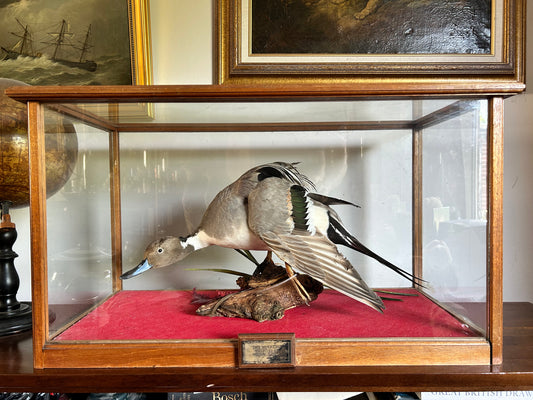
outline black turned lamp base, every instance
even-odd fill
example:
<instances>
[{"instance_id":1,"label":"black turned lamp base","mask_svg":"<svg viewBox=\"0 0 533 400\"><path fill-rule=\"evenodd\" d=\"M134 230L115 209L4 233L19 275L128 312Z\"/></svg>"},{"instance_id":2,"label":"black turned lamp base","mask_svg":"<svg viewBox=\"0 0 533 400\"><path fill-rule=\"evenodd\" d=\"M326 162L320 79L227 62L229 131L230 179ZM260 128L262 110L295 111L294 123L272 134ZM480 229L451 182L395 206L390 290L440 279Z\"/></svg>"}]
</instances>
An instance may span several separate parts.
<instances>
[{"instance_id":1,"label":"black turned lamp base","mask_svg":"<svg viewBox=\"0 0 533 400\"><path fill-rule=\"evenodd\" d=\"M4 336L19 333L28 330L32 328L32 312L31 303L19 302L16 297L20 282L17 272L14 265L14 259L18 256L12 249L17 237L17 233L15 228L15 224L11 222L9 212L9 202L3 200L0 204L0 300L0 336Z\"/></svg>"},{"instance_id":2,"label":"black turned lamp base","mask_svg":"<svg viewBox=\"0 0 533 400\"><path fill-rule=\"evenodd\" d=\"M18 310L16 310L5 312L0 312L0 337L20 333L32 329L32 310L31 303L27 302L21 302Z\"/></svg>"}]
</instances>

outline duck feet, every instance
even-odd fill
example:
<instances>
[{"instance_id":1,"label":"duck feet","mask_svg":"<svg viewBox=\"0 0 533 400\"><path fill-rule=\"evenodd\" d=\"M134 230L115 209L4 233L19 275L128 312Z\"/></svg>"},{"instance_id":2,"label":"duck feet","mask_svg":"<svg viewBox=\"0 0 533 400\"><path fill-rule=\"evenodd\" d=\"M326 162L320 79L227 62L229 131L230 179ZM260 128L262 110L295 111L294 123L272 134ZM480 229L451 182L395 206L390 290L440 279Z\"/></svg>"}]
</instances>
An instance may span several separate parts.
<instances>
[{"instance_id":1,"label":"duck feet","mask_svg":"<svg viewBox=\"0 0 533 400\"><path fill-rule=\"evenodd\" d=\"M292 269L290 265L286 263L285 266L286 271L289 278L302 299L305 303L307 306L312 301L311 297L305 288L300 282L297 278L297 276Z\"/></svg>"}]
</instances>

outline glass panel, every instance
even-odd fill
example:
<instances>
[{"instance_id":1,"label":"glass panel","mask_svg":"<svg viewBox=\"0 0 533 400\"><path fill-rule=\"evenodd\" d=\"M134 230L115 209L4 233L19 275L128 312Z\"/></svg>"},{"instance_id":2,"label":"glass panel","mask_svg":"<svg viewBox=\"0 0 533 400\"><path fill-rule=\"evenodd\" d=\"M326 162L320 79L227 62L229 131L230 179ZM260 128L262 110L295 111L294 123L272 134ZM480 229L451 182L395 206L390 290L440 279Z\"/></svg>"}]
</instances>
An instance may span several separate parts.
<instances>
[{"instance_id":1,"label":"glass panel","mask_svg":"<svg viewBox=\"0 0 533 400\"><path fill-rule=\"evenodd\" d=\"M424 277L429 283L429 292L432 296L473 321L485 330L486 272L487 195L487 101L475 101L467 104L468 108L455 118L447 120L423 131L423 261Z\"/></svg>"},{"instance_id":2,"label":"glass panel","mask_svg":"<svg viewBox=\"0 0 533 400\"><path fill-rule=\"evenodd\" d=\"M66 323L87 311L96 304L112 293L111 266L111 253L109 169L108 133L66 120L54 111L46 110L46 128L47 151L46 159L47 169L47 236L50 331L51 336ZM62 157L50 157L49 144L66 149ZM54 190L50 190L50 176L58 175L59 180ZM65 122L63 126L51 122L59 119Z\"/></svg>"},{"instance_id":3,"label":"glass panel","mask_svg":"<svg viewBox=\"0 0 533 400\"><path fill-rule=\"evenodd\" d=\"M423 161L423 273L429 295L464 320L485 329L486 277L486 249L487 101L430 100L406 101L385 101L266 103L199 103L153 104L155 120L137 120L120 105L94 104L81 107L116 124L120 138L121 241L123 271L130 270L142 260L145 247L155 239L166 235L185 236L195 231L208 205L218 192L254 165L275 161L300 162L299 169L314 182L319 193L353 202L361 208L346 205L334 207L350 231L366 246L408 272L412 272L413 258L413 131L422 131ZM49 331L53 334L112 294L109 150L109 138L106 129L93 128L79 122L75 124L78 149L74 170L58 191L47 200L49 284L50 309L56 318ZM123 281L124 290L111 298L128 301L140 295L153 301L151 290L158 290L157 295L176 295L177 290L204 289L236 289L235 276L197 270L209 268L226 268L251 274L255 266L231 249L212 246L192 254L174 266L152 270L139 277ZM410 288L412 283L372 259L345 247L342 252L372 288ZM81 320L101 326L110 317L109 310L116 303L109 301ZM133 339L123 324L132 322L130 315L118 315L118 335L103 340ZM433 313L426 310L422 318L431 329L423 337L435 335L432 327L440 325ZM67 328L56 340L83 340L70 334ZM101 121L93 116L82 119L88 124L98 125ZM390 301L383 316L390 317L394 307ZM413 332L395 333L391 336L411 337ZM59 137L58 130L47 125L47 130ZM91 331L84 339L93 340L96 334ZM261 262L265 252L254 252ZM196 339L193 328L187 338ZM409 310L409 315L419 316L418 311Z\"/></svg>"},{"instance_id":4,"label":"glass panel","mask_svg":"<svg viewBox=\"0 0 533 400\"><path fill-rule=\"evenodd\" d=\"M359 101L355 102L337 101L268 102L251 102L247 103L231 102L168 103L119 104L118 106L105 104L81 104L77 106L84 110L111 122L129 123L147 122L152 123L258 123L279 122L320 122L343 121L412 121L412 101L408 100L401 101ZM146 109L153 110L153 119L147 118Z\"/></svg>"},{"instance_id":5,"label":"glass panel","mask_svg":"<svg viewBox=\"0 0 533 400\"><path fill-rule=\"evenodd\" d=\"M157 133L146 140L146 134L123 133L121 137L122 211L123 220L124 270L132 269L142 258L144 249L152 240L166 235L185 236L195 231L208 205L218 192L250 168L263 163L275 161L300 162L299 169L313 181L320 193L354 202L362 207L341 206L335 207L348 227L367 246L407 270L411 271L411 131L336 131L325 132ZM124 281L124 289L221 289L236 288L234 276L185 270L189 268L228 268L251 273L255 266L233 250L211 247L190 255L176 266L151 271L140 278ZM343 247L343 252L371 286L409 286L410 282L398 276L371 259ZM261 262L265 253L255 254Z\"/></svg>"}]
</instances>

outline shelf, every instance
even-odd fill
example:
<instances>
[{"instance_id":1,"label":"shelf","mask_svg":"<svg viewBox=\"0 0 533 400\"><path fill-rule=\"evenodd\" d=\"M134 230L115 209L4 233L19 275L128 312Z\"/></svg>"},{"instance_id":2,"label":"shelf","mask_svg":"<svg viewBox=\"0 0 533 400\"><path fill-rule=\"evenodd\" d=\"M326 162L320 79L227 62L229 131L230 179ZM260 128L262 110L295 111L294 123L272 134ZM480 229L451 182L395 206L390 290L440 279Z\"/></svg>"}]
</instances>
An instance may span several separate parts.
<instances>
[{"instance_id":1,"label":"shelf","mask_svg":"<svg viewBox=\"0 0 533 400\"><path fill-rule=\"evenodd\" d=\"M233 368L156 368L106 369L55 369L33 370L31 333L0 338L0 391L15 392L57 391L68 392L159 392L182 391L402 391L442 391L533 390L533 303L504 303L504 331L503 364L493 366L452 366L376 367L300 367L290 370L240 370Z\"/></svg>"}]
</instances>

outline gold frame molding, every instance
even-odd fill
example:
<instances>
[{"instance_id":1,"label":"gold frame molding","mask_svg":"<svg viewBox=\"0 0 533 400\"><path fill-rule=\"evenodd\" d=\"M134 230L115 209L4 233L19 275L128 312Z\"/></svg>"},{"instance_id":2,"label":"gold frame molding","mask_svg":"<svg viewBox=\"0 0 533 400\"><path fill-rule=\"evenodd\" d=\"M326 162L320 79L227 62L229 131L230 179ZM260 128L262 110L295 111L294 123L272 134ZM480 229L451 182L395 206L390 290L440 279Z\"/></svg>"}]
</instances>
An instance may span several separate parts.
<instances>
[{"instance_id":1,"label":"gold frame molding","mask_svg":"<svg viewBox=\"0 0 533 400\"><path fill-rule=\"evenodd\" d=\"M525 12L526 0L492 0L492 17L493 25L490 55L445 55L381 54L377 55L357 54L341 57L323 54L315 55L287 55L275 54L266 56L252 55L249 50L250 22L248 17L252 0L216 0L215 33L215 65L214 82L221 84L247 84L251 83L270 84L276 83L371 84L393 83L398 84L418 82L429 89L437 87L442 83L454 82L461 86L475 84L478 89L480 84L487 84L492 91L495 83L500 87L505 84L505 89L520 93L524 88L524 74L523 70L524 50Z\"/></svg>"},{"instance_id":2,"label":"gold frame molding","mask_svg":"<svg viewBox=\"0 0 533 400\"><path fill-rule=\"evenodd\" d=\"M132 84L137 85L150 85L152 81L151 39L150 19L149 0L128 0L128 13L130 36L130 54L132 66Z\"/></svg>"},{"instance_id":3,"label":"gold frame molding","mask_svg":"<svg viewBox=\"0 0 533 400\"><path fill-rule=\"evenodd\" d=\"M132 78L132 85L152 85L152 79L151 36L150 19L150 0L128 0L128 17L130 48L130 54ZM127 115L131 120L138 121L144 121L153 120L155 116L154 105L151 103L128 103L124 104L105 104L107 105L84 104L79 106L87 112L97 114L102 112L103 107L110 117L115 115L117 119L119 114Z\"/></svg>"}]
</instances>

